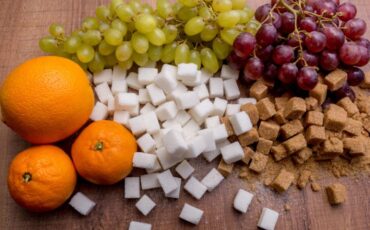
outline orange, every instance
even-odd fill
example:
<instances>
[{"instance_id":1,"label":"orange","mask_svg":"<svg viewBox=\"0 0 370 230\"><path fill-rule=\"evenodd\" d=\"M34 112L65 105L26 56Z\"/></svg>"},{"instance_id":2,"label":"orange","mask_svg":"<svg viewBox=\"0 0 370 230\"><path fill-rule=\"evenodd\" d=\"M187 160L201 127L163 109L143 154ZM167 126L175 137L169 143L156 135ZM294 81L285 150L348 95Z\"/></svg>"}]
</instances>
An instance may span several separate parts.
<instances>
[{"instance_id":1,"label":"orange","mask_svg":"<svg viewBox=\"0 0 370 230\"><path fill-rule=\"evenodd\" d=\"M94 95L86 75L79 65L65 58L50 56L45 56L29 60L15 68L8 76L4 82L0 90L0 104L2 112L3 120L6 124L23 138L32 143L41 144L50 143L62 140L74 133L87 121L93 108L94 102Z\"/></svg>"},{"instance_id":2,"label":"orange","mask_svg":"<svg viewBox=\"0 0 370 230\"><path fill-rule=\"evenodd\" d=\"M74 190L76 183L76 173L72 162L68 155L61 149L57 147L49 145L45 145L28 148L17 155L10 164L8 175L8 187L10 194L17 203L30 211L39 212L45 212L55 209L61 205L70 197Z\"/></svg>"},{"instance_id":3,"label":"orange","mask_svg":"<svg viewBox=\"0 0 370 230\"><path fill-rule=\"evenodd\" d=\"M76 169L80 176L89 181L96 184L108 185L116 183L129 175L133 167L132 162L134 153L137 151L137 147L135 137L123 126L113 121L101 120L92 123L84 129L72 145L72 150L71 155Z\"/></svg>"}]
</instances>

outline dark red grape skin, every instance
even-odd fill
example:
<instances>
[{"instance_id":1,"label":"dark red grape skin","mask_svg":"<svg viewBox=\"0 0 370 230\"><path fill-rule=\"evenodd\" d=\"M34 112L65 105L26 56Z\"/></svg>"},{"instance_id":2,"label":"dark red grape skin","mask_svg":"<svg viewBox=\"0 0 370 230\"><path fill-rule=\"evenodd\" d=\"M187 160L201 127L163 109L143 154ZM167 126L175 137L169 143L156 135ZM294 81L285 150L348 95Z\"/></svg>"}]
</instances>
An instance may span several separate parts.
<instances>
[{"instance_id":1,"label":"dark red grape skin","mask_svg":"<svg viewBox=\"0 0 370 230\"><path fill-rule=\"evenodd\" d=\"M347 74L347 81L350 86L356 86L362 83L365 77L365 75L363 71L360 68L354 67L351 68L346 70Z\"/></svg>"},{"instance_id":2,"label":"dark red grape skin","mask_svg":"<svg viewBox=\"0 0 370 230\"><path fill-rule=\"evenodd\" d=\"M313 32L306 36L305 41L305 46L307 47L308 51L312 53L316 53L320 52L325 48L327 41L326 36L322 33L317 31L313 31Z\"/></svg>"},{"instance_id":3,"label":"dark red grape skin","mask_svg":"<svg viewBox=\"0 0 370 230\"><path fill-rule=\"evenodd\" d=\"M276 27L274 28L279 29L281 27L282 23L282 21L280 15L275 12L273 12L272 15L272 24Z\"/></svg>"},{"instance_id":4,"label":"dark red grape skin","mask_svg":"<svg viewBox=\"0 0 370 230\"><path fill-rule=\"evenodd\" d=\"M262 76L264 68L264 65L262 61L258 58L251 57L247 62L244 68L244 77L248 79L257 80Z\"/></svg>"},{"instance_id":5,"label":"dark red grape skin","mask_svg":"<svg viewBox=\"0 0 370 230\"><path fill-rule=\"evenodd\" d=\"M339 66L340 62L339 58L336 52L332 52L327 50L325 50L321 53L320 60L320 67L327 71L331 71L336 69Z\"/></svg>"},{"instance_id":6,"label":"dark red grape skin","mask_svg":"<svg viewBox=\"0 0 370 230\"><path fill-rule=\"evenodd\" d=\"M320 0L322 1L318 1L313 5L314 9L318 14L326 16L332 16L336 13L337 9L337 4L331 1L326 1Z\"/></svg>"},{"instance_id":7,"label":"dark red grape skin","mask_svg":"<svg viewBox=\"0 0 370 230\"><path fill-rule=\"evenodd\" d=\"M256 9L255 13L255 17L257 21L262 22L267 18L271 9L271 5L269 4L265 4L260 6Z\"/></svg>"},{"instance_id":8,"label":"dark red grape skin","mask_svg":"<svg viewBox=\"0 0 370 230\"><path fill-rule=\"evenodd\" d=\"M303 52L302 58L303 56L303 59L307 62L305 63L304 61L299 61L298 64L299 67L304 67L306 63L308 66L318 66L319 62L319 59L317 55L316 54L312 54L305 50Z\"/></svg>"},{"instance_id":9,"label":"dark red grape skin","mask_svg":"<svg viewBox=\"0 0 370 230\"><path fill-rule=\"evenodd\" d=\"M275 64L281 65L287 63L289 63L294 57L294 52L292 47L285 45L279 45L274 49L272 57Z\"/></svg>"},{"instance_id":10,"label":"dark red grape skin","mask_svg":"<svg viewBox=\"0 0 370 230\"><path fill-rule=\"evenodd\" d=\"M303 90L307 90L305 91L311 90L315 87L318 82L318 75L316 71L313 67L305 67L301 68L298 74L297 81L298 86Z\"/></svg>"},{"instance_id":11,"label":"dark red grape skin","mask_svg":"<svg viewBox=\"0 0 370 230\"><path fill-rule=\"evenodd\" d=\"M338 16L341 20L345 22L351 19L355 18L356 14L357 14L357 10L356 6L349 2L344 2L346 3L342 3L337 9L338 14L339 12L339 16Z\"/></svg>"},{"instance_id":12,"label":"dark red grape skin","mask_svg":"<svg viewBox=\"0 0 370 230\"><path fill-rule=\"evenodd\" d=\"M281 19L282 24L281 27L279 29L280 32L284 34L288 34L294 31L295 27L295 18L293 14L289 12L284 12L283 14L282 12Z\"/></svg>"},{"instance_id":13,"label":"dark red grape skin","mask_svg":"<svg viewBox=\"0 0 370 230\"><path fill-rule=\"evenodd\" d=\"M361 38L355 41L356 43L357 44L365 47L369 49L370 51L370 41L368 39L364 38Z\"/></svg>"},{"instance_id":14,"label":"dark red grape skin","mask_svg":"<svg viewBox=\"0 0 370 230\"><path fill-rule=\"evenodd\" d=\"M300 46L299 45L299 38L300 38L301 42L303 43L303 42L305 38L305 37L304 33L299 33L299 37L298 38L298 36L297 33L292 33L290 37L287 42L287 45L294 47Z\"/></svg>"},{"instance_id":15,"label":"dark red grape skin","mask_svg":"<svg viewBox=\"0 0 370 230\"><path fill-rule=\"evenodd\" d=\"M241 58L240 57L236 55L234 51L233 51L229 54L228 59L228 64L234 69L240 70L244 67L246 60Z\"/></svg>"},{"instance_id":16,"label":"dark red grape skin","mask_svg":"<svg viewBox=\"0 0 370 230\"><path fill-rule=\"evenodd\" d=\"M263 24L260 28L256 34L256 36L257 44L263 47L265 47L274 43L277 38L277 31L275 27L271 24Z\"/></svg>"},{"instance_id":17,"label":"dark red grape skin","mask_svg":"<svg viewBox=\"0 0 370 230\"><path fill-rule=\"evenodd\" d=\"M324 28L323 27L322 31L325 35L327 40L326 44L326 48L333 51L336 50L337 50L343 45L345 41L345 37L343 32L339 29L333 26L328 26Z\"/></svg>"},{"instance_id":18,"label":"dark red grape skin","mask_svg":"<svg viewBox=\"0 0 370 230\"><path fill-rule=\"evenodd\" d=\"M348 65L353 65L357 64L360 60L361 57L357 54L359 54L359 47L356 43L352 42L347 42L340 48L339 53L340 60L345 64Z\"/></svg>"},{"instance_id":19,"label":"dark red grape skin","mask_svg":"<svg viewBox=\"0 0 370 230\"><path fill-rule=\"evenodd\" d=\"M334 90L334 95L336 100L339 100L345 97L349 97L353 102L355 101L356 97L355 93L351 87L346 83L346 84L339 89L335 91Z\"/></svg>"},{"instance_id":20,"label":"dark red grape skin","mask_svg":"<svg viewBox=\"0 0 370 230\"><path fill-rule=\"evenodd\" d=\"M270 61L271 59L274 48L272 45L271 45L264 47L260 47L256 49L256 56L262 60L264 62Z\"/></svg>"},{"instance_id":21,"label":"dark red grape skin","mask_svg":"<svg viewBox=\"0 0 370 230\"><path fill-rule=\"evenodd\" d=\"M297 76L298 72L298 68L295 64L291 63L287 63L285 64L284 64L280 67L278 75L279 80L285 84L290 84L296 81Z\"/></svg>"},{"instance_id":22,"label":"dark red grape skin","mask_svg":"<svg viewBox=\"0 0 370 230\"><path fill-rule=\"evenodd\" d=\"M265 71L263 77L265 80L270 81L275 81L278 75L278 68L277 66L273 64L270 64L265 67Z\"/></svg>"},{"instance_id":23,"label":"dark red grape skin","mask_svg":"<svg viewBox=\"0 0 370 230\"><path fill-rule=\"evenodd\" d=\"M346 22L344 25L343 31L346 37L350 38L352 40L356 40L360 38L361 36L365 34L366 30L366 22L363 20L358 18L354 18Z\"/></svg>"},{"instance_id":24,"label":"dark red grape skin","mask_svg":"<svg viewBox=\"0 0 370 230\"><path fill-rule=\"evenodd\" d=\"M304 30L308 32L311 32L316 30L317 29L317 25L314 18L310 17L306 17L302 19L301 19L299 23L299 25L300 29Z\"/></svg>"},{"instance_id":25,"label":"dark red grape skin","mask_svg":"<svg viewBox=\"0 0 370 230\"><path fill-rule=\"evenodd\" d=\"M255 37L251 34L247 32L243 32L245 33L241 33L235 40L233 44L234 51L236 55L242 58L246 59L253 51L256 45L256 41Z\"/></svg>"},{"instance_id":26,"label":"dark red grape skin","mask_svg":"<svg viewBox=\"0 0 370 230\"><path fill-rule=\"evenodd\" d=\"M358 66L365 66L369 61L370 56L370 52L369 49L363 46L360 45L358 46L360 59L359 62L355 65Z\"/></svg>"},{"instance_id":27,"label":"dark red grape skin","mask_svg":"<svg viewBox=\"0 0 370 230\"><path fill-rule=\"evenodd\" d=\"M304 7L304 11L310 12L313 13L314 11L313 7L311 5L307 5Z\"/></svg>"}]
</instances>

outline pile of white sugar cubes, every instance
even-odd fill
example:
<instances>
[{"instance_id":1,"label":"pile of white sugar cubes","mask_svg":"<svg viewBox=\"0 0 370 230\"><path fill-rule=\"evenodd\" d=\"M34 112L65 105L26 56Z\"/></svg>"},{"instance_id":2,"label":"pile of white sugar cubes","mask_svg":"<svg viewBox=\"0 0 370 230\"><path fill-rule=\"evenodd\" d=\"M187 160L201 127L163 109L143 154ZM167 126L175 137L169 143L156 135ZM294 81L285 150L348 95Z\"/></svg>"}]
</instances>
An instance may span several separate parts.
<instances>
[{"instance_id":1,"label":"pile of white sugar cubes","mask_svg":"<svg viewBox=\"0 0 370 230\"><path fill-rule=\"evenodd\" d=\"M138 145L141 151L134 154L133 167L145 169L147 174L137 177L125 177L125 199L139 199L136 204L136 208L146 217L156 206L155 202L147 195L140 196L140 190L162 188L165 198L179 199L182 181L186 181L182 188L197 200L201 199L207 192L211 192L224 180L224 176L214 167L202 180L191 175L195 170L188 160L203 156L209 163L221 155L223 160L228 164L242 160L244 152L239 142L229 143L227 129L220 121L220 116L229 116L230 122L236 135L240 135L252 129L252 123L247 113L240 111L240 105L248 103L256 103L255 98L241 98L239 88L237 84L238 72L224 64L218 77L204 70L198 70L196 64L163 65L160 72L154 62L148 66L138 68L137 73L133 72L129 73L117 66L112 69L107 69L91 77L95 86L95 90L98 100L90 117L91 121L102 120L112 117L114 121L127 127L136 136ZM80 192L71 199L70 204L83 215L87 215L96 204ZM195 225L199 223L203 215L203 211L189 204L185 203L178 217ZM254 195L240 188L234 199L234 208L242 213L246 213ZM258 224L259 228L268 229L274 229L279 213L264 207ZM138 230L151 229L151 224L132 221L129 226L129 230ZM179 177L174 176L170 170L173 166Z\"/></svg>"}]
</instances>

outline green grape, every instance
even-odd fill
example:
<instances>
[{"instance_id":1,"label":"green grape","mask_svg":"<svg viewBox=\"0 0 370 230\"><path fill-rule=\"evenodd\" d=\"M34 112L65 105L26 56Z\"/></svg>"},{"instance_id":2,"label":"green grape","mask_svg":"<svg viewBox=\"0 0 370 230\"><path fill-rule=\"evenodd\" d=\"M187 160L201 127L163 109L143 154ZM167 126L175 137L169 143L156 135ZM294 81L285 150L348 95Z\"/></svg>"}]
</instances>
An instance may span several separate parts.
<instances>
[{"instance_id":1,"label":"green grape","mask_svg":"<svg viewBox=\"0 0 370 230\"><path fill-rule=\"evenodd\" d=\"M162 46L166 41L166 36L164 32L159 28L155 28L152 32L146 34L146 36L151 44L158 46Z\"/></svg>"},{"instance_id":2,"label":"green grape","mask_svg":"<svg viewBox=\"0 0 370 230\"><path fill-rule=\"evenodd\" d=\"M99 53L95 53L94 58L91 62L88 63L88 68L91 72L95 73L102 72L100 71L104 70L105 64L104 58L99 55Z\"/></svg>"},{"instance_id":3,"label":"green grape","mask_svg":"<svg viewBox=\"0 0 370 230\"><path fill-rule=\"evenodd\" d=\"M51 36L46 36L48 37L41 38L39 42L39 46L41 49L43 51L47 53L56 53L58 50L58 43L56 39Z\"/></svg>"},{"instance_id":4,"label":"green grape","mask_svg":"<svg viewBox=\"0 0 370 230\"><path fill-rule=\"evenodd\" d=\"M255 35L257 32L260 26L260 23L254 19L253 19L251 20L250 20L246 26L246 29L245 30L253 35Z\"/></svg>"},{"instance_id":5,"label":"green grape","mask_svg":"<svg viewBox=\"0 0 370 230\"><path fill-rule=\"evenodd\" d=\"M186 34L190 36L198 34L203 30L205 26L205 22L204 22L203 18L198 16L191 19L185 24L184 31Z\"/></svg>"},{"instance_id":6,"label":"green grape","mask_svg":"<svg viewBox=\"0 0 370 230\"><path fill-rule=\"evenodd\" d=\"M114 12L115 12L116 8L120 5L124 3L124 1L122 0L111 0L110 6L110 10Z\"/></svg>"},{"instance_id":7,"label":"green grape","mask_svg":"<svg viewBox=\"0 0 370 230\"><path fill-rule=\"evenodd\" d=\"M213 0L212 3L212 7L214 11L219 12L224 12L232 10L232 1L230 0Z\"/></svg>"},{"instance_id":8,"label":"green grape","mask_svg":"<svg viewBox=\"0 0 370 230\"><path fill-rule=\"evenodd\" d=\"M165 35L166 39L165 43L167 44L171 43L176 39L178 34L178 30L176 26L174 25L166 25L163 29L163 31Z\"/></svg>"},{"instance_id":9,"label":"green grape","mask_svg":"<svg viewBox=\"0 0 370 230\"><path fill-rule=\"evenodd\" d=\"M124 22L129 22L131 21L135 14L135 13L131 7L132 6L130 6L126 4L122 4L118 6L117 6L116 10L115 10L118 17Z\"/></svg>"},{"instance_id":10,"label":"green grape","mask_svg":"<svg viewBox=\"0 0 370 230\"><path fill-rule=\"evenodd\" d=\"M157 27L162 28L165 26L166 22L166 20L161 17L157 15L154 17L156 17L157 25Z\"/></svg>"},{"instance_id":11,"label":"green grape","mask_svg":"<svg viewBox=\"0 0 370 230\"><path fill-rule=\"evenodd\" d=\"M231 0L232 4L232 9L239 10L244 8L246 4L246 1L244 0Z\"/></svg>"},{"instance_id":12,"label":"green grape","mask_svg":"<svg viewBox=\"0 0 370 230\"><path fill-rule=\"evenodd\" d=\"M87 70L87 63L82 63L78 58L76 55L72 55L70 58L69 56L70 60L71 60L78 64L83 70Z\"/></svg>"},{"instance_id":13,"label":"green grape","mask_svg":"<svg viewBox=\"0 0 370 230\"><path fill-rule=\"evenodd\" d=\"M103 33L110 28L109 24L102 22L101 22L99 26L99 30L102 34Z\"/></svg>"},{"instance_id":14,"label":"green grape","mask_svg":"<svg viewBox=\"0 0 370 230\"><path fill-rule=\"evenodd\" d=\"M175 3L171 5L171 6L173 10L174 16L175 14L176 16L179 11L183 6L180 2L176 1L175 2Z\"/></svg>"},{"instance_id":15,"label":"green grape","mask_svg":"<svg viewBox=\"0 0 370 230\"><path fill-rule=\"evenodd\" d=\"M110 28L105 31L104 32L104 38L106 42L110 45L115 46L120 45L123 40L123 38L124 34L120 31L116 29Z\"/></svg>"},{"instance_id":16,"label":"green grape","mask_svg":"<svg viewBox=\"0 0 370 230\"><path fill-rule=\"evenodd\" d=\"M149 5L146 3L145 3L142 8L141 12L147 14L153 14L153 8Z\"/></svg>"},{"instance_id":17,"label":"green grape","mask_svg":"<svg viewBox=\"0 0 370 230\"><path fill-rule=\"evenodd\" d=\"M73 36L68 37L64 43L64 51L68 53L72 54L76 52L79 46L81 46L82 43L80 37L75 35L71 35Z\"/></svg>"},{"instance_id":18,"label":"green grape","mask_svg":"<svg viewBox=\"0 0 370 230\"><path fill-rule=\"evenodd\" d=\"M170 63L174 60L176 47L177 45L174 41L173 43L167 44L164 47L162 51L162 55L161 60L163 63Z\"/></svg>"},{"instance_id":19,"label":"green grape","mask_svg":"<svg viewBox=\"0 0 370 230\"><path fill-rule=\"evenodd\" d=\"M245 24L250 20L249 16L247 12L243 10L238 10L238 12L240 16L240 18L239 23L241 24Z\"/></svg>"},{"instance_id":20,"label":"green grape","mask_svg":"<svg viewBox=\"0 0 370 230\"><path fill-rule=\"evenodd\" d=\"M134 62L139 66L145 66L149 60L148 55L147 53L143 53L141 54L134 52L132 57Z\"/></svg>"},{"instance_id":21,"label":"green grape","mask_svg":"<svg viewBox=\"0 0 370 230\"><path fill-rule=\"evenodd\" d=\"M175 50L175 56L174 61L175 59L175 64L177 65L181 63L187 63L189 58L189 52L190 54L189 47L186 43L181 43L183 44L178 45Z\"/></svg>"},{"instance_id":22,"label":"green grape","mask_svg":"<svg viewBox=\"0 0 370 230\"><path fill-rule=\"evenodd\" d=\"M180 8L177 13L177 17L181 20L185 22L186 22L191 19L197 16L198 12L197 8L195 7L191 8L183 6L183 7Z\"/></svg>"},{"instance_id":23,"label":"green grape","mask_svg":"<svg viewBox=\"0 0 370 230\"><path fill-rule=\"evenodd\" d=\"M217 26L216 25L212 23L213 24L207 24L200 34L200 37L202 41L206 41L207 42L213 40L215 38L219 31Z\"/></svg>"},{"instance_id":24,"label":"green grape","mask_svg":"<svg viewBox=\"0 0 370 230\"><path fill-rule=\"evenodd\" d=\"M132 9L136 14L142 11L142 5L140 1L138 0L131 0L129 3L129 4Z\"/></svg>"},{"instance_id":25,"label":"green grape","mask_svg":"<svg viewBox=\"0 0 370 230\"><path fill-rule=\"evenodd\" d=\"M93 48L93 47L90 46L85 44L83 44L78 48L76 53L79 60L83 63L87 63L93 60L95 52Z\"/></svg>"},{"instance_id":26,"label":"green grape","mask_svg":"<svg viewBox=\"0 0 370 230\"><path fill-rule=\"evenodd\" d=\"M195 50L191 50L189 56L189 62L192 63L196 64L198 68L199 70L201 66L201 57L199 51Z\"/></svg>"},{"instance_id":27,"label":"green grape","mask_svg":"<svg viewBox=\"0 0 370 230\"><path fill-rule=\"evenodd\" d=\"M131 43L134 50L138 53L142 54L146 52L148 52L147 51L149 47L149 42L147 38L142 34L138 33L140 32L136 32L132 35L131 39Z\"/></svg>"},{"instance_id":28,"label":"green grape","mask_svg":"<svg viewBox=\"0 0 370 230\"><path fill-rule=\"evenodd\" d=\"M98 47L98 51L101 55L106 56L112 54L114 52L116 47L108 44L104 39L103 42L102 40Z\"/></svg>"},{"instance_id":29,"label":"green grape","mask_svg":"<svg viewBox=\"0 0 370 230\"><path fill-rule=\"evenodd\" d=\"M214 52L209 48L203 48L200 53L202 65L203 65L205 69L212 73L216 73L217 72L219 68L219 64L216 56Z\"/></svg>"},{"instance_id":30,"label":"green grape","mask_svg":"<svg viewBox=\"0 0 370 230\"><path fill-rule=\"evenodd\" d=\"M92 30L98 30L99 28L99 22L97 18L93 17L88 17L84 19L81 26L83 31Z\"/></svg>"},{"instance_id":31,"label":"green grape","mask_svg":"<svg viewBox=\"0 0 370 230\"><path fill-rule=\"evenodd\" d=\"M101 5L102 6L98 6L95 12L96 13L96 17L100 20L104 22L109 22L109 20L111 16L111 12L109 8L107 6Z\"/></svg>"},{"instance_id":32,"label":"green grape","mask_svg":"<svg viewBox=\"0 0 370 230\"><path fill-rule=\"evenodd\" d=\"M213 17L212 16L210 9L206 6L203 6L199 8L199 16L200 16L205 20L209 20Z\"/></svg>"},{"instance_id":33,"label":"green grape","mask_svg":"<svg viewBox=\"0 0 370 230\"><path fill-rule=\"evenodd\" d=\"M135 27L139 32L144 34L152 31L156 28L157 24L156 19L155 17L149 14L139 14L135 19Z\"/></svg>"},{"instance_id":34,"label":"green grape","mask_svg":"<svg viewBox=\"0 0 370 230\"><path fill-rule=\"evenodd\" d=\"M112 21L111 26L113 28L118 30L122 32L122 33L124 37L127 33L128 29L126 23L121 21L120 19L116 19Z\"/></svg>"},{"instance_id":35,"label":"green grape","mask_svg":"<svg viewBox=\"0 0 370 230\"><path fill-rule=\"evenodd\" d=\"M197 0L179 0L180 4L181 3L185 6L190 7L194 7L198 5L199 1Z\"/></svg>"},{"instance_id":36,"label":"green grape","mask_svg":"<svg viewBox=\"0 0 370 230\"><path fill-rule=\"evenodd\" d=\"M232 49L232 47L226 43L220 38L218 38L218 37L214 39L212 43L212 48L218 59L223 60L227 58L230 53Z\"/></svg>"},{"instance_id":37,"label":"green grape","mask_svg":"<svg viewBox=\"0 0 370 230\"><path fill-rule=\"evenodd\" d=\"M217 17L217 22L219 26L226 28L230 28L236 26L236 25L239 21L240 20L240 16L239 12L235 10L233 10L229 11L220 13Z\"/></svg>"},{"instance_id":38,"label":"green grape","mask_svg":"<svg viewBox=\"0 0 370 230\"><path fill-rule=\"evenodd\" d=\"M127 61L123 62L118 62L118 65L123 69L127 70L131 68L133 64L133 62L132 58L128 59Z\"/></svg>"},{"instance_id":39,"label":"green grape","mask_svg":"<svg viewBox=\"0 0 370 230\"><path fill-rule=\"evenodd\" d=\"M135 28L134 22L132 21L133 22L129 22L127 23L128 31L130 31L132 33L136 31Z\"/></svg>"},{"instance_id":40,"label":"green grape","mask_svg":"<svg viewBox=\"0 0 370 230\"><path fill-rule=\"evenodd\" d=\"M226 42L227 44L232 45L233 45L233 43L235 39L240 33L236 28L226 28L222 30L221 29L220 35L222 40Z\"/></svg>"},{"instance_id":41,"label":"green grape","mask_svg":"<svg viewBox=\"0 0 370 230\"><path fill-rule=\"evenodd\" d=\"M62 26L58 24L54 23L49 26L49 31L50 35L51 35L56 38L63 38L65 34L65 32L63 26Z\"/></svg>"},{"instance_id":42,"label":"green grape","mask_svg":"<svg viewBox=\"0 0 370 230\"><path fill-rule=\"evenodd\" d=\"M148 56L150 60L156 62L160 60L161 59L162 51L162 46L158 46L150 45L149 49L148 50Z\"/></svg>"},{"instance_id":43,"label":"green grape","mask_svg":"<svg viewBox=\"0 0 370 230\"><path fill-rule=\"evenodd\" d=\"M106 67L111 67L115 66L118 62L118 60L116 58L114 53L113 53L109 55L104 57L105 63L106 63Z\"/></svg>"},{"instance_id":44,"label":"green grape","mask_svg":"<svg viewBox=\"0 0 370 230\"><path fill-rule=\"evenodd\" d=\"M96 30L87 30L82 36L82 40L85 44L93 46L95 46L99 44L101 40L102 40L100 31Z\"/></svg>"},{"instance_id":45,"label":"green grape","mask_svg":"<svg viewBox=\"0 0 370 230\"><path fill-rule=\"evenodd\" d=\"M156 10L159 16L165 19L169 17L173 14L173 9L171 5L168 0L157 0L156 7L157 5L157 10Z\"/></svg>"},{"instance_id":46,"label":"green grape","mask_svg":"<svg viewBox=\"0 0 370 230\"><path fill-rule=\"evenodd\" d=\"M244 16L243 17L241 13L241 19L240 24L241 23L246 23L251 20L254 16L254 10L249 7L246 7L241 11L245 12L246 16ZM244 19L242 19L244 17L246 18Z\"/></svg>"},{"instance_id":47,"label":"green grape","mask_svg":"<svg viewBox=\"0 0 370 230\"><path fill-rule=\"evenodd\" d=\"M78 30L73 31L71 34L71 36L77 36L81 37L83 35L83 31L78 29Z\"/></svg>"},{"instance_id":48,"label":"green grape","mask_svg":"<svg viewBox=\"0 0 370 230\"><path fill-rule=\"evenodd\" d=\"M127 60L132 56L133 50L131 43L128 41L124 41L121 45L116 48L115 53L116 57L119 62L123 62Z\"/></svg>"}]
</instances>

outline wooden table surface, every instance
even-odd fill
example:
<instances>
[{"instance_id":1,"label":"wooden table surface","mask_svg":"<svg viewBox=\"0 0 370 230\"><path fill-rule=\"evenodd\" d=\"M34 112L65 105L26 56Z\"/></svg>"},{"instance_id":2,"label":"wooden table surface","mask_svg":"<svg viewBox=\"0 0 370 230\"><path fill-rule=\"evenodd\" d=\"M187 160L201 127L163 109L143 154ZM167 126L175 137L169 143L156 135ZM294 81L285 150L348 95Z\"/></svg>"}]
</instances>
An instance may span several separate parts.
<instances>
[{"instance_id":1,"label":"wooden table surface","mask_svg":"<svg viewBox=\"0 0 370 230\"><path fill-rule=\"evenodd\" d=\"M236 174L229 177L213 193L207 193L201 201L197 201L181 190L181 200L173 200L163 199L162 191L156 190L145 192L157 202L157 207L146 217L142 216L134 206L136 200L123 200L123 183L121 182L113 186L103 187L96 186L80 180L76 188L98 203L90 216L83 217L66 204L57 210L46 214L34 214L26 211L20 207L11 199L7 190L6 179L9 162L20 151L29 145L2 123L0 124L0 229L127 229L128 223L132 220L147 222L152 224L155 229L255 229L262 207L268 207L281 212L276 229L282 230L291 229L332 229L339 230L344 229L363 230L370 229L370 184L368 175L356 180L350 177L337 179L332 176L321 178L319 182L324 185L335 181L339 181L347 186L349 198L342 206L332 207L328 204L324 191L315 193L308 187L302 191L292 188L287 192L280 195L261 185L257 185L255 191L255 198L250 206L247 214L240 214L233 210L232 203L235 194L239 188L247 188L247 182L238 179ZM43 55L38 46L38 39L47 33L48 25L53 22L64 24L67 31L79 26L82 18L93 14L96 7L108 0L1 0L0 9L0 84L12 68L30 58ZM195 227L182 221L178 217L182 207L185 202L189 203L204 210L204 215L199 225ZM200 160L190 162L196 167L195 177L202 178L211 168L216 166L216 162L208 164L201 158ZM370 0L352 0L357 6L359 16L370 22ZM248 0L249 4L254 8L266 1ZM287 202L292 208L289 212L285 212L283 207Z\"/></svg>"}]
</instances>

